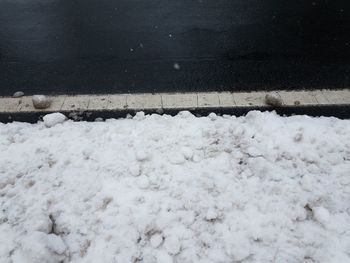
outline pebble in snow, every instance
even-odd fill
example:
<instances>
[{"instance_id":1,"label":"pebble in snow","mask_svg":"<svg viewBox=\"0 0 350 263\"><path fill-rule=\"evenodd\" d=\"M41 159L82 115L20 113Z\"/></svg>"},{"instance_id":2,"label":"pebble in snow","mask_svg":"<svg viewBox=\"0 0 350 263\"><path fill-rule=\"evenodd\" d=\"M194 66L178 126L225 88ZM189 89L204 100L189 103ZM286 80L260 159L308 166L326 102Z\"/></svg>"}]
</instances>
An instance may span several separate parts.
<instances>
[{"instance_id":1,"label":"pebble in snow","mask_svg":"<svg viewBox=\"0 0 350 263\"><path fill-rule=\"evenodd\" d=\"M24 96L24 92L20 91L18 91L14 93L12 97L15 98L19 98Z\"/></svg>"},{"instance_id":2,"label":"pebble in snow","mask_svg":"<svg viewBox=\"0 0 350 263\"><path fill-rule=\"evenodd\" d=\"M157 233L153 235L152 235L150 239L150 242L153 248L157 248L162 244L163 240L163 238L161 234Z\"/></svg>"},{"instance_id":3,"label":"pebble in snow","mask_svg":"<svg viewBox=\"0 0 350 263\"><path fill-rule=\"evenodd\" d=\"M32 98L33 106L37 109L45 109L51 106L51 102L50 98L44 95L33 95Z\"/></svg>"},{"instance_id":4,"label":"pebble in snow","mask_svg":"<svg viewBox=\"0 0 350 263\"><path fill-rule=\"evenodd\" d=\"M278 107L283 105L283 102L280 96L278 95L280 94L274 93L270 93L265 96L265 102L267 105L274 106Z\"/></svg>"},{"instance_id":5,"label":"pebble in snow","mask_svg":"<svg viewBox=\"0 0 350 263\"><path fill-rule=\"evenodd\" d=\"M52 127L60 123L62 123L67 119L66 116L60 113L50 113L52 114L48 114L43 117L44 125L47 127Z\"/></svg>"}]
</instances>

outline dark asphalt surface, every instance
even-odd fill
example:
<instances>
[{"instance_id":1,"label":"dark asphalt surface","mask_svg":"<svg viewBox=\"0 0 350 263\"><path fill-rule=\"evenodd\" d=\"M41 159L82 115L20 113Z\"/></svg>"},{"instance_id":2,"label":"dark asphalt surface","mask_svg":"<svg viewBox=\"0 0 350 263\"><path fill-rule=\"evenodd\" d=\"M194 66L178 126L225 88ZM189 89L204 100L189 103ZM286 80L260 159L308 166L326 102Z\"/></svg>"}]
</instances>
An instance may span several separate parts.
<instances>
[{"instance_id":1,"label":"dark asphalt surface","mask_svg":"<svg viewBox=\"0 0 350 263\"><path fill-rule=\"evenodd\" d=\"M229 90L233 91L283 88L287 89L318 88L342 88L349 85L350 59L350 2L345 0L305 0L283 1L252 0L0 0L0 95L12 95L15 91L22 90L27 94L42 93L48 94L77 93L107 93ZM179 69L174 68L175 63L179 65Z\"/></svg>"}]
</instances>

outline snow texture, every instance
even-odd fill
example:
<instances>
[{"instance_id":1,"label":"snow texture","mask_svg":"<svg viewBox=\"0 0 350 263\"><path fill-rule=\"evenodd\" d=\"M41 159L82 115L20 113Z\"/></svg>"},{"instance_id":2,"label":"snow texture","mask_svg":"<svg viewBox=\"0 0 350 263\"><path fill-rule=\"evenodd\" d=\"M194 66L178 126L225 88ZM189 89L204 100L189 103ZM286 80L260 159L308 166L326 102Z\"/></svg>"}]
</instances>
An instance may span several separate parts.
<instances>
[{"instance_id":1,"label":"snow texture","mask_svg":"<svg viewBox=\"0 0 350 263\"><path fill-rule=\"evenodd\" d=\"M329 263L350 262L350 121L333 118L313 118L305 116L280 117L274 113L262 113L254 110L244 117L225 116L195 117L188 112L181 112L176 117L138 114L133 118L88 123L67 121L55 126L41 122L34 124L22 123L0 124L0 262L169 262L310 262Z\"/></svg>"}]
</instances>

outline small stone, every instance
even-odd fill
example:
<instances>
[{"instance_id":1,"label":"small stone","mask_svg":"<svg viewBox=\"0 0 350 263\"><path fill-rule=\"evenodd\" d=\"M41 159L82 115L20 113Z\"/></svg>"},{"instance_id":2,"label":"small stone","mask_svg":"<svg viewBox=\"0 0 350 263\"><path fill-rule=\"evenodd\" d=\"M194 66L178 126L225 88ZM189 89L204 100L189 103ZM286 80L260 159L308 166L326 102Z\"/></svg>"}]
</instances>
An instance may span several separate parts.
<instances>
[{"instance_id":1,"label":"small stone","mask_svg":"<svg viewBox=\"0 0 350 263\"><path fill-rule=\"evenodd\" d=\"M51 106L51 102L50 98L44 95L33 95L32 98L33 106L37 109L45 109Z\"/></svg>"},{"instance_id":2,"label":"small stone","mask_svg":"<svg viewBox=\"0 0 350 263\"><path fill-rule=\"evenodd\" d=\"M279 107L283 105L283 102L280 96L278 95L280 94L274 93L270 93L265 96L265 103L268 105L272 106Z\"/></svg>"},{"instance_id":3,"label":"small stone","mask_svg":"<svg viewBox=\"0 0 350 263\"><path fill-rule=\"evenodd\" d=\"M18 91L14 93L12 97L15 98L19 98L24 96L24 92L20 91Z\"/></svg>"},{"instance_id":4,"label":"small stone","mask_svg":"<svg viewBox=\"0 0 350 263\"><path fill-rule=\"evenodd\" d=\"M163 238L161 234L157 233L157 234L152 235L150 239L150 242L153 248L157 248L162 244L163 240Z\"/></svg>"}]
</instances>

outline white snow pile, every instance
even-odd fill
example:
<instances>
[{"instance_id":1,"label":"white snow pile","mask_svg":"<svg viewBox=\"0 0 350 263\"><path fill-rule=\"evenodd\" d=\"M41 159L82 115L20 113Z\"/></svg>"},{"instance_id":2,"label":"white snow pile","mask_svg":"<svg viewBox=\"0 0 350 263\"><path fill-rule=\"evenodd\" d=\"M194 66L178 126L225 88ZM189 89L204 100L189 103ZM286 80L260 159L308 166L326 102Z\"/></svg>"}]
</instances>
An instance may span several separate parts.
<instances>
[{"instance_id":1,"label":"white snow pile","mask_svg":"<svg viewBox=\"0 0 350 263\"><path fill-rule=\"evenodd\" d=\"M209 117L198 118L185 111L174 117L138 114L133 118L90 123L66 121L49 129L41 122L34 124L22 123L0 124L0 262L160 262L310 262L339 263L350 262L350 121L333 118L313 118L305 116L281 117L275 114L254 111L243 117L225 116L219 117L212 113Z\"/></svg>"}]
</instances>

